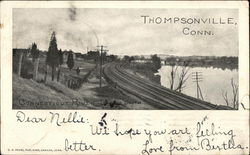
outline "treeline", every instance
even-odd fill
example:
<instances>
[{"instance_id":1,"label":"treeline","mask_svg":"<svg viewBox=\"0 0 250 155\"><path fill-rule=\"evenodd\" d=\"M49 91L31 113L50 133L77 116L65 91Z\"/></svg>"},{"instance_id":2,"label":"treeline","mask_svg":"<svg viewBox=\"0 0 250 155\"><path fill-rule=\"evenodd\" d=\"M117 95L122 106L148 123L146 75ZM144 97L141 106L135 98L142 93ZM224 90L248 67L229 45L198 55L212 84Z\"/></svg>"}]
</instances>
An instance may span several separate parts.
<instances>
[{"instance_id":1,"label":"treeline","mask_svg":"<svg viewBox=\"0 0 250 155\"><path fill-rule=\"evenodd\" d=\"M229 57L225 56L220 57L214 56L194 56L184 57L180 57L172 56L174 57L169 57L164 60L165 65L174 65L181 66L186 62L188 62L190 67L207 67L220 68L224 70L225 69L238 69L238 57L230 56Z\"/></svg>"},{"instance_id":2,"label":"treeline","mask_svg":"<svg viewBox=\"0 0 250 155\"><path fill-rule=\"evenodd\" d=\"M57 44L56 35L54 31L51 36L50 42L49 45L48 52L43 52L39 50L36 43L32 43L31 47L27 49L13 49L13 72L17 73L17 75L22 77L25 78L33 78L33 80L37 80L38 69L39 67L39 59L45 57L45 72L43 81L46 82L48 73L51 68L51 77L52 81L54 81L57 74L57 81L60 81L61 66L64 62L64 55L65 51L59 50L57 46ZM73 52L68 50L67 55L67 65L70 70L74 67L74 63Z\"/></svg>"},{"instance_id":3,"label":"treeline","mask_svg":"<svg viewBox=\"0 0 250 155\"><path fill-rule=\"evenodd\" d=\"M124 61L129 63L134 62L139 62L136 60L146 60L144 64L140 63L142 64L138 63L138 64L134 66L138 68L138 69L142 69L145 68L145 67L153 72L158 72L158 69L162 68L161 67L161 61L160 57L157 56L157 54L153 54L155 55L150 55L152 56L148 59L145 59L142 55L141 57L135 56L130 56L126 55L121 59Z\"/></svg>"},{"instance_id":4,"label":"treeline","mask_svg":"<svg viewBox=\"0 0 250 155\"><path fill-rule=\"evenodd\" d=\"M113 54L109 54L106 52L102 52L102 55L100 58L100 53L99 51L91 50L90 51L86 51L88 52L84 54L82 53L75 53L75 57L78 58L86 60L94 60L95 62L100 61L100 59L102 56L102 60L104 61L108 61L107 62L119 60L118 56Z\"/></svg>"}]
</instances>

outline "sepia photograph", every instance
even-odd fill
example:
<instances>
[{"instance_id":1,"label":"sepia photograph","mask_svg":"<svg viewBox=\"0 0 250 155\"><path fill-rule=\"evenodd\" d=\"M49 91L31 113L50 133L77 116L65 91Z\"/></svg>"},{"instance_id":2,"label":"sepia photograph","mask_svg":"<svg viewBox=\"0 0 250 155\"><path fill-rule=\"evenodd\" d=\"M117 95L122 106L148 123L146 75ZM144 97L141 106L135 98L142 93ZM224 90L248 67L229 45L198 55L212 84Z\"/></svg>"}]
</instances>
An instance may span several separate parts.
<instances>
[{"instance_id":1,"label":"sepia photograph","mask_svg":"<svg viewBox=\"0 0 250 155\"><path fill-rule=\"evenodd\" d=\"M76 109L81 110L187 110L238 110L239 105L238 72L239 40L238 35L238 9L182 9L140 8L77 8L73 6L69 8L13 8L12 43L12 109L35 109L40 110L45 109L68 110Z\"/></svg>"},{"instance_id":2,"label":"sepia photograph","mask_svg":"<svg viewBox=\"0 0 250 155\"><path fill-rule=\"evenodd\" d=\"M1 54L1 145L0 154L82 154L95 155L99 154L136 155L196 155L200 154L207 155L221 154L236 155L249 155L249 3L242 1L109 1L3 1L0 6Z\"/></svg>"}]
</instances>

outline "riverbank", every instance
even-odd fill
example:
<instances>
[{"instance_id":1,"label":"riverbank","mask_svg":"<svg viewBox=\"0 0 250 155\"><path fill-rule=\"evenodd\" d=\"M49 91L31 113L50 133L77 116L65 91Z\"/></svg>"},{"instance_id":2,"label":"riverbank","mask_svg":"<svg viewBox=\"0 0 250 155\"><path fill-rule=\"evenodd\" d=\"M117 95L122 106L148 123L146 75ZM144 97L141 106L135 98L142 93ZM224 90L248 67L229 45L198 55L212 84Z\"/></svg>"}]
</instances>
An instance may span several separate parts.
<instances>
[{"instance_id":1,"label":"riverbank","mask_svg":"<svg viewBox=\"0 0 250 155\"><path fill-rule=\"evenodd\" d=\"M234 56L228 57L224 56L220 57L212 56L182 56L184 57L176 56L173 56L166 58L164 62L165 65L176 66L180 66L187 65L190 67L201 67L210 68L208 67L216 68L220 68L224 70L226 69L235 70L233 69L238 69L238 57L232 57Z\"/></svg>"},{"instance_id":2,"label":"riverbank","mask_svg":"<svg viewBox=\"0 0 250 155\"><path fill-rule=\"evenodd\" d=\"M124 66L129 73L136 75L144 79L150 80L152 82L159 84L161 84L161 77L158 75L154 75L159 72L157 71L153 68L153 67L152 63L144 63L132 62L128 64L127 64Z\"/></svg>"}]
</instances>

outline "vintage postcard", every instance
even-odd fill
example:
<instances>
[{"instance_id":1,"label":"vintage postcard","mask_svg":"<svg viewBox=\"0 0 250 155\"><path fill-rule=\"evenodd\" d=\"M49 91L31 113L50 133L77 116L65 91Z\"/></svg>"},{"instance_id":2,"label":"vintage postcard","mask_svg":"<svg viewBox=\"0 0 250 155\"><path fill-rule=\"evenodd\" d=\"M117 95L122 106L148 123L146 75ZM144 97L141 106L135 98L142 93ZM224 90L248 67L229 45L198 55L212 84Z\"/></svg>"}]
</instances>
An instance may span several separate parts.
<instances>
[{"instance_id":1,"label":"vintage postcard","mask_svg":"<svg viewBox=\"0 0 250 155\"><path fill-rule=\"evenodd\" d=\"M227 2L192 2L136 1L132 2L120 1L77 1L73 2L61 1L10 2L4 1L1 5L1 138L1 154L140 154L144 155L177 154L249 154L249 24L248 3L235 1Z\"/></svg>"}]
</instances>

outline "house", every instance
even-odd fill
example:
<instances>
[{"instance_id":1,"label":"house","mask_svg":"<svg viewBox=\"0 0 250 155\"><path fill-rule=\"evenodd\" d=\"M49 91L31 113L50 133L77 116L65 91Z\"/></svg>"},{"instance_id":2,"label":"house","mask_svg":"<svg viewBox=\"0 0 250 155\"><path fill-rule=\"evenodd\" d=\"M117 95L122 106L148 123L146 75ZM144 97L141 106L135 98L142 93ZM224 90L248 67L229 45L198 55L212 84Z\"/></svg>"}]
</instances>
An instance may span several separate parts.
<instances>
[{"instance_id":1,"label":"house","mask_svg":"<svg viewBox=\"0 0 250 155\"><path fill-rule=\"evenodd\" d=\"M87 59L92 59L97 60L99 56L99 51L88 51L87 54Z\"/></svg>"}]
</instances>

